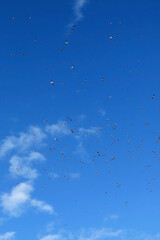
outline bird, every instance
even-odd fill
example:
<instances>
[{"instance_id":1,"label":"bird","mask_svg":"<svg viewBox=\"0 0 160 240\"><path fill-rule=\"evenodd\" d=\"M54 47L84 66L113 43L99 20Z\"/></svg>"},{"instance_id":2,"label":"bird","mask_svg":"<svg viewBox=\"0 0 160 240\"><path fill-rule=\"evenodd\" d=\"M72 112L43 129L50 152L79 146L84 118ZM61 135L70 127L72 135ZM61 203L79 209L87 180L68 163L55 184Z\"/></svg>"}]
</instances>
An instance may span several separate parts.
<instances>
[{"instance_id":1,"label":"bird","mask_svg":"<svg viewBox=\"0 0 160 240\"><path fill-rule=\"evenodd\" d=\"M51 81L51 85L54 86L54 83L52 79Z\"/></svg>"},{"instance_id":2,"label":"bird","mask_svg":"<svg viewBox=\"0 0 160 240\"><path fill-rule=\"evenodd\" d=\"M155 97L155 94L153 94L152 99L156 98Z\"/></svg>"}]
</instances>

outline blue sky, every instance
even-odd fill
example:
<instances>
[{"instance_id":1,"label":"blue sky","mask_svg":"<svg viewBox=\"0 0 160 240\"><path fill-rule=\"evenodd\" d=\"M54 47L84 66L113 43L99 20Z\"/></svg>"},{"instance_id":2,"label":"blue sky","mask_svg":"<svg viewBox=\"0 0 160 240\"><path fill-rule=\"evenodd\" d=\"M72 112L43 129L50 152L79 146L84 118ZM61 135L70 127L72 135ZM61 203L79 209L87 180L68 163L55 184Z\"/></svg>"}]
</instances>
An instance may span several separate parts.
<instances>
[{"instance_id":1,"label":"blue sky","mask_svg":"<svg viewBox=\"0 0 160 240\"><path fill-rule=\"evenodd\" d=\"M159 151L160 137L159 123L160 119L159 110L160 106L159 61L160 50L159 45L160 34L159 29L160 17L159 12L160 2L156 0L129 1L125 0L82 0L13 1L9 0L2 3L0 11L1 52L0 75L0 107L1 111L0 160L1 165L0 172L1 179L0 190L0 240L104 240L120 239L125 240L160 240L160 175L160 155Z\"/></svg>"}]
</instances>

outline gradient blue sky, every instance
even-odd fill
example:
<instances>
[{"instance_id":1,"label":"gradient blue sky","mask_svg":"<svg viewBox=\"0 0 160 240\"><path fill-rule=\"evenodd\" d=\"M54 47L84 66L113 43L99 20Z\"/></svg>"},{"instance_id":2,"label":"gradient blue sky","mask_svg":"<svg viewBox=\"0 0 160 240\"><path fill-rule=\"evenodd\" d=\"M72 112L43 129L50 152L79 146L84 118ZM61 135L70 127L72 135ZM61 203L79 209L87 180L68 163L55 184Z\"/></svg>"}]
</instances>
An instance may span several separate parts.
<instances>
[{"instance_id":1,"label":"gradient blue sky","mask_svg":"<svg viewBox=\"0 0 160 240\"><path fill-rule=\"evenodd\" d=\"M0 43L1 49L0 78L0 111L1 115L0 148L0 174L1 178L0 191L0 240L101 240L105 239L140 240L160 240L160 155L159 151L160 139L160 116L159 112L160 106L159 60L160 52L159 42L160 38L159 26L160 22L159 8L160 4L159 0L129 0L78 0L14 1L9 0L1 2L0 15ZM54 86L50 85L53 79ZM68 45L64 44L67 39Z\"/></svg>"}]
</instances>

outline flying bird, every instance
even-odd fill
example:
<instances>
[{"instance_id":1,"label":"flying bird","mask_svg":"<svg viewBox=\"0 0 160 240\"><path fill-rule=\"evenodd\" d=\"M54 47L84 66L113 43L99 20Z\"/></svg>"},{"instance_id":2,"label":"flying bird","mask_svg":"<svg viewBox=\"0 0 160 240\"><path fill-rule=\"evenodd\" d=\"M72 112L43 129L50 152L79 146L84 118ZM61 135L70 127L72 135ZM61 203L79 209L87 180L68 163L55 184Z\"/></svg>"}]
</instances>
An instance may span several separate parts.
<instances>
[{"instance_id":1,"label":"flying bird","mask_svg":"<svg viewBox=\"0 0 160 240\"><path fill-rule=\"evenodd\" d=\"M54 83L52 79L51 81L51 85L54 86Z\"/></svg>"}]
</instances>

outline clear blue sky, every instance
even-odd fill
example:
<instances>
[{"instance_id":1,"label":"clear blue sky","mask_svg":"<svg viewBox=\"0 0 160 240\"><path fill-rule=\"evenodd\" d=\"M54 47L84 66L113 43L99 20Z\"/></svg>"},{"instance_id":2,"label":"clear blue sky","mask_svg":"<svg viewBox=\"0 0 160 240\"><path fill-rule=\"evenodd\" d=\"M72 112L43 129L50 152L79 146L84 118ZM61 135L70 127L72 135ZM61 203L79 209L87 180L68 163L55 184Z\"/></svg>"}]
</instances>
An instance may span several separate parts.
<instances>
[{"instance_id":1,"label":"clear blue sky","mask_svg":"<svg viewBox=\"0 0 160 240\"><path fill-rule=\"evenodd\" d=\"M160 33L159 29L160 19L159 11L160 5L159 0L129 0L78 0L14 1L9 0L1 2L0 15L0 111L1 126L0 137L0 174L1 178L0 191L0 240L104 240L120 239L127 240L160 240L160 155L159 151L160 141L160 113L160 83L159 79Z\"/></svg>"}]
</instances>

